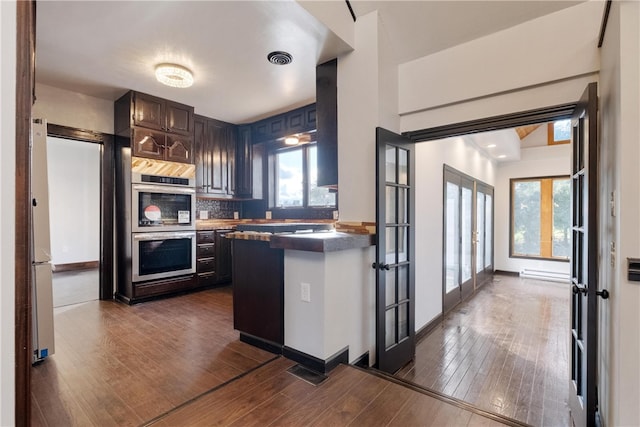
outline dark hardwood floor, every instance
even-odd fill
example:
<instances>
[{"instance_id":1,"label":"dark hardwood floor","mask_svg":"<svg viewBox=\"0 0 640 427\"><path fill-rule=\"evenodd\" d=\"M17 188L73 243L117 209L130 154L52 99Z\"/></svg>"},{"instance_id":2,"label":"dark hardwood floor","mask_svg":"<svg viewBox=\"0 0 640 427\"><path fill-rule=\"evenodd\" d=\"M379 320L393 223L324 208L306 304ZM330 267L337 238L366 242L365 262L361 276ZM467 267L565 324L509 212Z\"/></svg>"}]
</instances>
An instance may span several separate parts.
<instances>
[{"instance_id":1,"label":"dark hardwood floor","mask_svg":"<svg viewBox=\"0 0 640 427\"><path fill-rule=\"evenodd\" d=\"M569 426L568 389L569 285L508 276L495 276L493 282L487 284L470 300L461 304L446 315L444 321L417 344L415 361L401 369L396 375L419 385L470 403L480 408L536 426Z\"/></svg>"},{"instance_id":2,"label":"dark hardwood floor","mask_svg":"<svg viewBox=\"0 0 640 427\"><path fill-rule=\"evenodd\" d=\"M32 417L34 425L54 426L69 425L95 426L118 425L138 425L171 409L273 358L271 354L239 341L237 332L232 329L231 309L232 295L230 286L131 306L111 301L96 301L55 309L56 353L32 369Z\"/></svg>"},{"instance_id":3,"label":"dark hardwood floor","mask_svg":"<svg viewBox=\"0 0 640 427\"><path fill-rule=\"evenodd\" d=\"M225 287L129 306L117 302L95 301L55 309L56 354L32 368L32 426L107 426L152 425L166 426L221 425L246 426L286 425L353 426L411 425L434 426L501 425L494 420L397 384L351 366L340 365L317 387L286 371L296 363L240 342L232 326L232 287Z\"/></svg>"}]
</instances>

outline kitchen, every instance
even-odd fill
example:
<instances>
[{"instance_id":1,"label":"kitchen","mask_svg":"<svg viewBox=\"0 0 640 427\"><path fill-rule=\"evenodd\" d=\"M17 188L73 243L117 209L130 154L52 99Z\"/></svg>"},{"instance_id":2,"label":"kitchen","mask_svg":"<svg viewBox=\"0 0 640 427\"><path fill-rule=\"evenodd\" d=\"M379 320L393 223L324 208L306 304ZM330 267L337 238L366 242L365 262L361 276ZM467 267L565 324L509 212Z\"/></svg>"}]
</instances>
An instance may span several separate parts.
<instances>
[{"instance_id":1,"label":"kitchen","mask_svg":"<svg viewBox=\"0 0 640 427\"><path fill-rule=\"evenodd\" d=\"M146 123L129 123L130 113L120 129L117 103L109 106L99 98L80 96L73 91L38 83L36 90L38 100L34 106L34 115L46 116L50 123L61 123L68 126L116 135L109 154L108 143L104 143L103 178L110 176L104 160L114 163L112 191L116 194L114 225L110 227L115 236L115 260L101 264L105 266L114 265L115 280L110 281L108 269L102 276L103 297L109 294L110 282L118 299L127 303L137 303L160 297L166 298L197 289L228 286L230 278L229 239L220 238L220 230L231 230L234 226L252 219L260 219L259 223L280 222L286 219L308 222L321 222L332 225L337 218L337 206L321 207L306 210L298 208L281 209L269 207L266 184L268 180L263 178L268 166L267 146L293 133L307 142L320 138L322 130L315 125L318 109L314 99L304 98L293 107L279 108L262 118L248 107L242 114L257 118L238 126L209 113L205 116L200 106L190 108L186 115L187 131L181 133L194 143L190 150L184 150L190 157L188 162L180 162L175 158L154 159L152 150L138 153L124 160L119 156L126 151L119 148L133 145L134 149L141 145L121 142L121 136L136 130L151 133L170 133ZM140 262L132 262L135 247L122 242L130 241L133 232L142 237L151 235L152 222L165 218L149 208L150 202L143 206L131 202L134 193L142 198L150 197L148 192L134 190L134 185L157 185L147 181L150 176L159 177L165 187L180 188L183 173L187 175L185 187L192 191L189 202L180 204L171 232L197 232L200 240L195 251L193 236L189 237L192 258L197 255L196 268L180 268L172 280L165 275L166 271L157 271L158 264L151 268L155 271L144 278L145 272L131 270ZM152 83L154 90L129 92L126 88L118 91L131 102L122 103L137 108L136 96L170 105L180 104L177 89L170 89L171 97L162 95L164 89L157 83ZM181 163L192 167L160 174L153 171L159 165L174 165ZM308 65L305 52L300 52L293 61ZM278 70L287 66L269 63L263 54L266 66ZM313 78L311 87L315 93L315 64L310 68ZM105 125L109 117L114 117L116 125ZM39 13L46 13L48 4L38 8ZM330 194L336 199L335 180ZM37 42L39 46L52 42L48 39ZM330 162L335 175L337 164L335 160ZM215 256L204 256L214 247ZM103 248L108 247L109 239L103 239ZM39 76L46 83L44 68ZM46 46L39 49L46 58ZM109 250L103 252L104 257L109 258ZM128 160L130 167L122 167ZM159 206L156 198L152 206ZM319 59L313 57L311 65ZM334 63L334 88L335 92L335 67ZM108 207L108 203L103 203L103 209ZM320 168L322 172L332 168ZM134 287L139 282L144 285Z\"/></svg>"}]
</instances>

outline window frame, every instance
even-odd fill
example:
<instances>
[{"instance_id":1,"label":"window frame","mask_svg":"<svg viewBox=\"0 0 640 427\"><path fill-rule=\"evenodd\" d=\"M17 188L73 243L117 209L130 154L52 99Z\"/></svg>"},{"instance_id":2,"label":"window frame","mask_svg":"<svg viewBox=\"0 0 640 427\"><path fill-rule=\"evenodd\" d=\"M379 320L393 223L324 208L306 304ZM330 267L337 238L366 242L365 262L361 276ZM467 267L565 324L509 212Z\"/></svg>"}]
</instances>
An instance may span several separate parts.
<instances>
[{"instance_id":1,"label":"window frame","mask_svg":"<svg viewBox=\"0 0 640 427\"><path fill-rule=\"evenodd\" d=\"M571 175L554 175L550 176L529 177L515 178L509 179L509 193L510 197L509 202L509 258L539 260L559 262L570 262L570 256L563 257L557 256L553 256L553 184L554 180L571 180ZM551 224L550 235L545 235L545 231L541 227L540 234L540 251L541 255L530 255L514 253L515 244L514 243L515 209L514 205L515 197L514 191L516 182L530 182L535 181L540 182L541 187L540 216L541 224L543 221L543 203L547 203L548 208L550 204L550 212L549 217L545 219ZM543 188L543 181L550 181L551 192L549 200L543 201L542 186ZM544 252L542 243L545 237L549 237L551 244L551 254L547 256L541 254Z\"/></svg>"},{"instance_id":2,"label":"window frame","mask_svg":"<svg viewBox=\"0 0 640 427\"><path fill-rule=\"evenodd\" d=\"M558 121L569 120L571 119L560 119L558 120L554 120L553 122L549 122L547 125L547 137L548 135L547 141L547 145L555 145L568 144L572 141L571 140L570 138L565 140L556 140L555 137L555 133L554 124Z\"/></svg>"},{"instance_id":3,"label":"window frame","mask_svg":"<svg viewBox=\"0 0 640 427\"><path fill-rule=\"evenodd\" d=\"M293 146L279 146L269 150L269 163L270 163L268 180L269 184L268 188L269 210L276 212L284 212L294 213L299 216L311 215L312 216L333 216L333 211L338 210L338 198L336 193L335 204L330 206L309 206L309 195L311 182L309 174L310 173L309 160L310 156L309 149L317 145L316 140L311 142L300 144ZM279 178L278 177L278 153L297 151L302 150L303 200L302 206L277 206Z\"/></svg>"}]
</instances>

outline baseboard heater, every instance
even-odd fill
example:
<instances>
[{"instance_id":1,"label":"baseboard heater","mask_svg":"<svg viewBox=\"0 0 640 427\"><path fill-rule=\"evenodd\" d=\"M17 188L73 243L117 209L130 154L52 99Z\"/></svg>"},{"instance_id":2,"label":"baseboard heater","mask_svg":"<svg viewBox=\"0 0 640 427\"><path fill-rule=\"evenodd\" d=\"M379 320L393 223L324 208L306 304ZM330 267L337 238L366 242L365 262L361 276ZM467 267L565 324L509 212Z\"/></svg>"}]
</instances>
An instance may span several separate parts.
<instances>
[{"instance_id":1,"label":"baseboard heater","mask_svg":"<svg viewBox=\"0 0 640 427\"><path fill-rule=\"evenodd\" d=\"M519 275L523 278L529 278L533 279L550 281L568 283L570 282L570 277L568 273L564 273L556 272L541 270L527 269L525 268L520 271Z\"/></svg>"}]
</instances>

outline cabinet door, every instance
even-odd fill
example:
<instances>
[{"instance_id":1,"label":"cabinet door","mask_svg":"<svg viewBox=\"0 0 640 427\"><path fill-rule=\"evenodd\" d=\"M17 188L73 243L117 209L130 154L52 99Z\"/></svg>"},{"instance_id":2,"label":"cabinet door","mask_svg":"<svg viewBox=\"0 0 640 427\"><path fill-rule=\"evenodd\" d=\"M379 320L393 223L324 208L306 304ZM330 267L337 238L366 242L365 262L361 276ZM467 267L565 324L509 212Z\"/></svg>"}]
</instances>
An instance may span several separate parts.
<instances>
[{"instance_id":1,"label":"cabinet door","mask_svg":"<svg viewBox=\"0 0 640 427\"><path fill-rule=\"evenodd\" d=\"M131 145L133 156L164 160L165 142L165 134L162 132L149 130L142 128L135 128L133 131L133 135Z\"/></svg>"},{"instance_id":2,"label":"cabinet door","mask_svg":"<svg viewBox=\"0 0 640 427\"><path fill-rule=\"evenodd\" d=\"M208 135L208 147L210 152L211 158L208 193L226 194L227 172L226 145L225 128L221 125L212 121L208 121L207 131Z\"/></svg>"},{"instance_id":3,"label":"cabinet door","mask_svg":"<svg viewBox=\"0 0 640 427\"><path fill-rule=\"evenodd\" d=\"M250 197L252 194L252 155L251 132L251 128L248 126L238 128L238 133L236 149L236 176L235 195L243 197Z\"/></svg>"},{"instance_id":4,"label":"cabinet door","mask_svg":"<svg viewBox=\"0 0 640 427\"><path fill-rule=\"evenodd\" d=\"M231 281L232 277L232 264L231 241L224 236L231 231L229 230L218 230L216 233L216 266L217 282L224 282Z\"/></svg>"},{"instance_id":5,"label":"cabinet door","mask_svg":"<svg viewBox=\"0 0 640 427\"><path fill-rule=\"evenodd\" d=\"M170 161L184 163L192 163L193 159L192 146L192 140L190 136L167 134L166 137L165 156L165 160Z\"/></svg>"},{"instance_id":6,"label":"cabinet door","mask_svg":"<svg viewBox=\"0 0 640 427\"><path fill-rule=\"evenodd\" d=\"M226 192L229 195L234 195L236 191L236 133L234 127L228 127L225 129L226 143L227 175Z\"/></svg>"},{"instance_id":7,"label":"cabinet door","mask_svg":"<svg viewBox=\"0 0 640 427\"><path fill-rule=\"evenodd\" d=\"M193 114L193 108L182 104L170 101L166 101L166 129L168 132L189 135L193 132L193 123L194 119Z\"/></svg>"},{"instance_id":8,"label":"cabinet door","mask_svg":"<svg viewBox=\"0 0 640 427\"><path fill-rule=\"evenodd\" d=\"M203 117L197 115L194 119L194 138L193 142L194 156L194 161L196 168L196 191L199 193L206 193L210 184L209 178L210 174L211 158L208 148L207 129L207 120Z\"/></svg>"},{"instance_id":9,"label":"cabinet door","mask_svg":"<svg viewBox=\"0 0 640 427\"><path fill-rule=\"evenodd\" d=\"M134 106L133 117L133 122L135 126L140 126L152 129L163 130L165 129L165 100L153 96L140 93L135 93L133 102Z\"/></svg>"}]
</instances>

